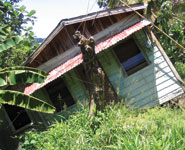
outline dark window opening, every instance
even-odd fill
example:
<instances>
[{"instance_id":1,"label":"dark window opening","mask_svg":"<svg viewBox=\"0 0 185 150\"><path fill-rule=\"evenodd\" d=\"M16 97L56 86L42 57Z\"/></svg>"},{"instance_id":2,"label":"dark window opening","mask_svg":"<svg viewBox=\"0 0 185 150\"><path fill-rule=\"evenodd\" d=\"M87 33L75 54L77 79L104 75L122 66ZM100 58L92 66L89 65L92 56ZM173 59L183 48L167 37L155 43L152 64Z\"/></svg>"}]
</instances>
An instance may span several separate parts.
<instances>
[{"instance_id":1,"label":"dark window opening","mask_svg":"<svg viewBox=\"0 0 185 150\"><path fill-rule=\"evenodd\" d=\"M52 82L46 86L46 91L47 91L50 98L53 104L56 108L56 112L59 112L66 109L68 107L76 103L75 102L73 99L71 94L70 93L70 92L66 86L62 78L61 77L57 79Z\"/></svg>"},{"instance_id":2,"label":"dark window opening","mask_svg":"<svg viewBox=\"0 0 185 150\"><path fill-rule=\"evenodd\" d=\"M134 40L130 39L123 43L122 43L114 48L114 51L120 62L122 66L128 75L130 75L134 73L148 65L148 64L144 56L137 46Z\"/></svg>"},{"instance_id":3,"label":"dark window opening","mask_svg":"<svg viewBox=\"0 0 185 150\"><path fill-rule=\"evenodd\" d=\"M4 104L6 105L3 105L8 115L8 116L10 119L15 129L16 130L17 130L31 123L31 121L25 109L20 107L10 105Z\"/></svg>"}]
</instances>

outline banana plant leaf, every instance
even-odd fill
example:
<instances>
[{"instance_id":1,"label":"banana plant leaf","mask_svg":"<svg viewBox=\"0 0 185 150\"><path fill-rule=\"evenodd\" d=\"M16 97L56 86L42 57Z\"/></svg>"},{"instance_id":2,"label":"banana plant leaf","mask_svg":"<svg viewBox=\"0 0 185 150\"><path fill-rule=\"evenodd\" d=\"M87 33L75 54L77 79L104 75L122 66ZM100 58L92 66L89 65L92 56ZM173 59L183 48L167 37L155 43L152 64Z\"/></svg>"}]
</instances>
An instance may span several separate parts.
<instances>
[{"instance_id":1,"label":"banana plant leaf","mask_svg":"<svg viewBox=\"0 0 185 150\"><path fill-rule=\"evenodd\" d=\"M18 66L16 67L11 67L0 70L0 86L13 85L20 83L24 84L27 83L43 83L46 78L47 73L43 71L36 69L28 67Z\"/></svg>"},{"instance_id":2,"label":"banana plant leaf","mask_svg":"<svg viewBox=\"0 0 185 150\"><path fill-rule=\"evenodd\" d=\"M55 107L47 103L46 102L32 96L27 95L20 92L9 90L0 90L0 103L5 104L13 105L21 107L32 110L42 112L49 113L53 113L55 111Z\"/></svg>"},{"instance_id":3,"label":"banana plant leaf","mask_svg":"<svg viewBox=\"0 0 185 150\"><path fill-rule=\"evenodd\" d=\"M15 36L11 38L8 38L1 43L0 44L0 52L5 50L9 50L8 49L13 47L20 43L23 39L21 36ZM4 36L1 36L0 34L0 39L3 39Z\"/></svg>"},{"instance_id":4,"label":"banana plant leaf","mask_svg":"<svg viewBox=\"0 0 185 150\"><path fill-rule=\"evenodd\" d=\"M11 34L11 27L7 25L1 24L0 25L0 52L6 50L10 49L10 48L14 47L18 44L23 40L23 37L18 35L15 35Z\"/></svg>"},{"instance_id":5,"label":"banana plant leaf","mask_svg":"<svg viewBox=\"0 0 185 150\"><path fill-rule=\"evenodd\" d=\"M8 67L0 70L0 72L8 71L17 70L26 70L30 71L37 72L40 74L45 75L45 76L49 74L41 70L35 68L24 66L15 66L13 67Z\"/></svg>"}]
</instances>

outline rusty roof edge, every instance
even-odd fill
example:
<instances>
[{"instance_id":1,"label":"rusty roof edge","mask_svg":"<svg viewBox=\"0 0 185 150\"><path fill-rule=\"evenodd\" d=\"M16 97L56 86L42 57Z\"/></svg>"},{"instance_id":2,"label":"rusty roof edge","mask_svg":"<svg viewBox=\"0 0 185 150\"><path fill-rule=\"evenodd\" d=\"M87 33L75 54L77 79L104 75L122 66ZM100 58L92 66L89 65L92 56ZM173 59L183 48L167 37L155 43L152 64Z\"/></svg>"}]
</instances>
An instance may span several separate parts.
<instances>
[{"instance_id":1,"label":"rusty roof edge","mask_svg":"<svg viewBox=\"0 0 185 150\"><path fill-rule=\"evenodd\" d=\"M25 65L25 66L30 64L42 51L54 38L65 26L76 23L90 20L96 18L94 17L99 18L113 15L127 12L131 12L132 10L126 6L121 6L123 7L120 7L112 9L103 10L96 12L91 13L86 15L83 15L67 19L62 19L49 35L47 37L31 54L29 58L22 64ZM146 8L148 6L145 4L133 4L135 5L131 5L133 10L141 10Z\"/></svg>"}]
</instances>

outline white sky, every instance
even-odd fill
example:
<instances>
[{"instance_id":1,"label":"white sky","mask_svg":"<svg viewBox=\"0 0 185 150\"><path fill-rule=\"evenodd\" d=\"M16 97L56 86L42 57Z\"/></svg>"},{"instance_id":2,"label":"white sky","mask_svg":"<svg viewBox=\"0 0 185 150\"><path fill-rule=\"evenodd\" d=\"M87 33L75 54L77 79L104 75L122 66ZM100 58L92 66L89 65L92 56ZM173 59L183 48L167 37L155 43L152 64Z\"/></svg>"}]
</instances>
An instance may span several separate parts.
<instances>
[{"instance_id":1,"label":"white sky","mask_svg":"<svg viewBox=\"0 0 185 150\"><path fill-rule=\"evenodd\" d=\"M26 6L26 10L30 11L31 10L36 10L36 14L35 15L37 18L36 22L35 20L35 25L33 26L33 30L36 36L42 38L44 38L48 36L51 31L55 28L60 21L62 19L69 18L77 16L82 15L99 10L98 6L96 2L98 0L24 0L19 4ZM88 4L89 2L89 6Z\"/></svg>"}]
</instances>

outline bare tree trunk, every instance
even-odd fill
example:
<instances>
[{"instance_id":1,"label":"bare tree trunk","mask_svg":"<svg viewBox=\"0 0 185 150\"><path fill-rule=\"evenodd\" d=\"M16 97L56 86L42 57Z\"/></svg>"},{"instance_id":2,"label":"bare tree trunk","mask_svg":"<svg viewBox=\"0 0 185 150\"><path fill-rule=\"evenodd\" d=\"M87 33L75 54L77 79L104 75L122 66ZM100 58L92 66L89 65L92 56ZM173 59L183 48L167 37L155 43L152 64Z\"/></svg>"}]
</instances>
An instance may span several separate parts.
<instances>
[{"instance_id":1,"label":"bare tree trunk","mask_svg":"<svg viewBox=\"0 0 185 150\"><path fill-rule=\"evenodd\" d=\"M94 99L94 95L91 95L91 97L89 105L89 114L90 116L94 115L95 103Z\"/></svg>"},{"instance_id":2,"label":"bare tree trunk","mask_svg":"<svg viewBox=\"0 0 185 150\"><path fill-rule=\"evenodd\" d=\"M95 50L95 42L93 37L91 37L88 39L84 36L78 31L77 30L73 36L78 41L78 45L80 48L83 55L83 61L84 69L86 73L86 77L89 83L90 83L88 87L89 94L90 98L89 103L89 115L93 116L95 112L93 111L98 110L103 110L105 106L106 101L105 103L104 81L105 75L102 69L99 65L96 59ZM111 90L111 87L110 88Z\"/></svg>"}]
</instances>

